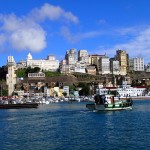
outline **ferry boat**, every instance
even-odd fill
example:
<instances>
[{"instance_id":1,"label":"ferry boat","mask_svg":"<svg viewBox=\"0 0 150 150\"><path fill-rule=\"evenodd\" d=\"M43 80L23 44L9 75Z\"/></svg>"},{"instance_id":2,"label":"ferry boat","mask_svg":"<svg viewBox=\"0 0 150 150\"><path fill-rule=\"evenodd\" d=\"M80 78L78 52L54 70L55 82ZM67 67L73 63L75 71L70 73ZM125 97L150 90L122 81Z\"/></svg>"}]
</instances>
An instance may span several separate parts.
<instances>
[{"instance_id":1,"label":"ferry boat","mask_svg":"<svg viewBox=\"0 0 150 150\"><path fill-rule=\"evenodd\" d=\"M90 109L88 110L99 111L110 111L123 110L132 109L132 100L129 96L129 98L126 98L126 100L122 100L118 99L115 97L113 96L115 95L110 95L106 94L108 95L96 95L95 98L94 96L95 102L90 104L86 104L86 108Z\"/></svg>"}]
</instances>

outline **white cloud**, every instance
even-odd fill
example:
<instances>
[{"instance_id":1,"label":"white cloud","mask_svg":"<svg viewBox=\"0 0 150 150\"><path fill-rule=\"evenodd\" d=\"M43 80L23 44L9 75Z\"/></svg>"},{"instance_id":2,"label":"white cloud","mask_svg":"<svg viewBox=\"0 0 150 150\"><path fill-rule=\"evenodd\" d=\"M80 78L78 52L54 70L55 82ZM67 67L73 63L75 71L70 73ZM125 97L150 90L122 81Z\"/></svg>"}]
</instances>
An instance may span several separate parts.
<instances>
[{"instance_id":1,"label":"white cloud","mask_svg":"<svg viewBox=\"0 0 150 150\"><path fill-rule=\"evenodd\" d=\"M0 46L2 46L5 42L6 41L5 36L1 34L0 37Z\"/></svg>"},{"instance_id":2,"label":"white cloud","mask_svg":"<svg viewBox=\"0 0 150 150\"><path fill-rule=\"evenodd\" d=\"M79 23L77 22L79 21L77 17L70 12L67 12L60 7L58 6L54 6L50 4L46 3L40 8L41 9L36 8L31 11L30 16L31 17L34 19L39 20L37 21L42 21L46 19L53 20L51 21L57 20L62 18L66 20L66 21L70 21L75 23Z\"/></svg>"},{"instance_id":3,"label":"white cloud","mask_svg":"<svg viewBox=\"0 0 150 150\"><path fill-rule=\"evenodd\" d=\"M103 19L99 19L101 20L98 20L98 24L101 25L107 24L105 23L107 22Z\"/></svg>"},{"instance_id":4,"label":"white cloud","mask_svg":"<svg viewBox=\"0 0 150 150\"><path fill-rule=\"evenodd\" d=\"M39 51L43 49L43 47L44 49L46 45L45 38L45 33L42 29L38 28L40 29L30 28L26 28L19 30L19 29L14 32L11 33L10 41L12 45L15 49L21 50L30 49L32 51Z\"/></svg>"},{"instance_id":5,"label":"white cloud","mask_svg":"<svg viewBox=\"0 0 150 150\"><path fill-rule=\"evenodd\" d=\"M28 49L32 51L39 51L45 48L46 46L46 34L44 30L36 23L32 21L28 18L18 18L13 14L9 14L11 15L1 15L0 20L3 24L2 28L1 26L1 31L3 32L3 36L4 36L8 43L12 45L12 49L13 48L17 50L23 50Z\"/></svg>"},{"instance_id":6,"label":"white cloud","mask_svg":"<svg viewBox=\"0 0 150 150\"><path fill-rule=\"evenodd\" d=\"M0 14L0 46L3 47L7 45L8 44L10 49L11 48L12 48L16 50L25 50L27 49L31 51L39 51L43 50L46 46L46 32L40 23L44 22L46 18L52 21L61 20L61 18L65 19L66 21L70 21L74 23L78 23L78 18L71 13L72 12L68 12L64 11L61 7L51 5L46 3L38 9L38 8L31 10L28 15L19 17L14 14L10 14L6 15Z\"/></svg>"},{"instance_id":7,"label":"white cloud","mask_svg":"<svg viewBox=\"0 0 150 150\"><path fill-rule=\"evenodd\" d=\"M148 27L145 29L140 31L138 34L136 32L136 36L132 39L127 42L120 44L115 45L113 48L114 49L123 49L127 51L131 57L143 56L144 57L146 61L150 61L148 60L150 57L149 58L150 48L150 27Z\"/></svg>"},{"instance_id":8,"label":"white cloud","mask_svg":"<svg viewBox=\"0 0 150 150\"><path fill-rule=\"evenodd\" d=\"M126 51L129 55L130 58L139 57L140 57L144 58L145 62L150 62L150 55L149 57L150 49L150 27L132 27L130 28L120 29L120 31L118 30L114 31L118 33L119 38L124 38L124 36L128 36L129 37L128 40L125 41L121 43L114 44L113 46L109 46L107 45L98 47L95 51L98 53L104 53L108 54L109 57L114 57L115 53L116 55L116 50L120 49L122 50L126 50Z\"/></svg>"}]
</instances>

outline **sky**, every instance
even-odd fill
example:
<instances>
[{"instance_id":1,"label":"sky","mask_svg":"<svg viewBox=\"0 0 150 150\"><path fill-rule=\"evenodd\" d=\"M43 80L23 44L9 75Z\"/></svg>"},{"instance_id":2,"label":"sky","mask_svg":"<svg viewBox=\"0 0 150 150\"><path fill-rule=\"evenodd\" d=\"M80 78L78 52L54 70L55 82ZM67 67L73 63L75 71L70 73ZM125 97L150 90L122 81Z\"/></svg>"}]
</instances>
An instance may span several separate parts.
<instances>
[{"instance_id":1,"label":"sky","mask_svg":"<svg viewBox=\"0 0 150 150\"><path fill-rule=\"evenodd\" d=\"M64 59L66 51L72 48L76 48L77 50L86 49L89 54L99 54L101 55L106 54L109 58L114 57L117 49L124 50L129 54L129 58L142 57L146 63L150 63L150 16L150 0L0 0L0 66L6 65L8 56L12 55L17 63L21 60L26 60L29 51L34 59L46 59L48 55L55 55L58 60Z\"/></svg>"}]
</instances>

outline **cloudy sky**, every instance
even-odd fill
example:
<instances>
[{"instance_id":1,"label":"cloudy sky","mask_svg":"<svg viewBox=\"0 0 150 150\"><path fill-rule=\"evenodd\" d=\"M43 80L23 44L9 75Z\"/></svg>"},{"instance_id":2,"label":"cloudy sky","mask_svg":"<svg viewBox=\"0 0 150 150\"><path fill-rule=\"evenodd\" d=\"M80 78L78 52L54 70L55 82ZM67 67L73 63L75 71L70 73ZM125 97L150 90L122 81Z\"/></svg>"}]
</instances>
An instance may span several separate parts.
<instances>
[{"instance_id":1,"label":"cloudy sky","mask_svg":"<svg viewBox=\"0 0 150 150\"><path fill-rule=\"evenodd\" d=\"M6 65L8 55L14 56L16 62L26 59L27 54L30 52L34 59L43 59L47 58L47 55L54 54L58 60L64 59L65 51L75 47L77 50L86 49L88 50L89 54L106 54L110 57L113 57L118 49L126 50L130 58L139 57L143 57L146 63L150 62L150 16L149 18L150 10L150 0L0 0L0 66Z\"/></svg>"}]
</instances>

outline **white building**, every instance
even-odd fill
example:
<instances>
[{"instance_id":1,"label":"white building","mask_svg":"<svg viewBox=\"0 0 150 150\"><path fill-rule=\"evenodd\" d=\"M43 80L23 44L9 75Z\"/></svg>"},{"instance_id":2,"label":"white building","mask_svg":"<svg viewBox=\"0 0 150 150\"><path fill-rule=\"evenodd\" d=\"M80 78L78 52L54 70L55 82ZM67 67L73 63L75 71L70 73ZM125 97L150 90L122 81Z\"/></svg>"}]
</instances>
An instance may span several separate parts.
<instances>
[{"instance_id":1,"label":"white building","mask_svg":"<svg viewBox=\"0 0 150 150\"><path fill-rule=\"evenodd\" d=\"M65 58L67 62L68 65L75 65L77 61L76 56L76 49L73 48L73 49L68 50L66 53Z\"/></svg>"},{"instance_id":2,"label":"white building","mask_svg":"<svg viewBox=\"0 0 150 150\"><path fill-rule=\"evenodd\" d=\"M129 70L132 71L144 71L144 59L142 58L131 58L133 59L129 59Z\"/></svg>"},{"instance_id":3,"label":"white building","mask_svg":"<svg viewBox=\"0 0 150 150\"><path fill-rule=\"evenodd\" d=\"M99 73L102 74L110 74L110 61L108 57L101 57L99 61Z\"/></svg>"},{"instance_id":4,"label":"white building","mask_svg":"<svg viewBox=\"0 0 150 150\"><path fill-rule=\"evenodd\" d=\"M106 94L107 94L112 91L116 91L117 92L119 97L122 98L131 97L144 96L148 93L146 93L146 88L144 87L131 87L131 85L128 85L126 81L124 81L122 85L120 87L114 88L116 87L112 88L108 88L100 87L96 89L96 93L101 95Z\"/></svg>"},{"instance_id":5,"label":"white building","mask_svg":"<svg viewBox=\"0 0 150 150\"><path fill-rule=\"evenodd\" d=\"M74 72L85 73L86 71L85 72L86 67L85 63L77 62L75 66L75 68Z\"/></svg>"},{"instance_id":6,"label":"white building","mask_svg":"<svg viewBox=\"0 0 150 150\"><path fill-rule=\"evenodd\" d=\"M54 55L50 55L46 58L48 59L39 59L41 60L36 59L38 60L32 59L32 57L30 53L27 55L26 64L26 66L29 67L30 66L32 68L37 67L41 68L41 70L56 71L59 67L59 61L57 60L56 59Z\"/></svg>"},{"instance_id":7,"label":"white building","mask_svg":"<svg viewBox=\"0 0 150 150\"><path fill-rule=\"evenodd\" d=\"M112 60L110 63L110 69L112 74L117 75L120 73L120 68L119 61L117 60Z\"/></svg>"},{"instance_id":8,"label":"white building","mask_svg":"<svg viewBox=\"0 0 150 150\"><path fill-rule=\"evenodd\" d=\"M12 96L13 91L14 93L16 81L16 76L15 72L16 66L13 56L8 56L7 63L8 70L8 74L6 76L6 82L8 86L8 96Z\"/></svg>"},{"instance_id":9,"label":"white building","mask_svg":"<svg viewBox=\"0 0 150 150\"><path fill-rule=\"evenodd\" d=\"M18 62L16 66L17 69L22 69L26 68L26 61L21 60L21 61Z\"/></svg>"},{"instance_id":10,"label":"white building","mask_svg":"<svg viewBox=\"0 0 150 150\"><path fill-rule=\"evenodd\" d=\"M76 56L76 49L72 48L72 49L66 51L65 59L61 61L60 66L60 72L63 73L67 73L65 74L75 72L75 66L77 61Z\"/></svg>"},{"instance_id":11,"label":"white building","mask_svg":"<svg viewBox=\"0 0 150 150\"><path fill-rule=\"evenodd\" d=\"M78 61L82 63L85 63L87 66L89 63L89 58L87 50L79 50L78 53Z\"/></svg>"}]
</instances>

